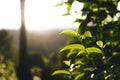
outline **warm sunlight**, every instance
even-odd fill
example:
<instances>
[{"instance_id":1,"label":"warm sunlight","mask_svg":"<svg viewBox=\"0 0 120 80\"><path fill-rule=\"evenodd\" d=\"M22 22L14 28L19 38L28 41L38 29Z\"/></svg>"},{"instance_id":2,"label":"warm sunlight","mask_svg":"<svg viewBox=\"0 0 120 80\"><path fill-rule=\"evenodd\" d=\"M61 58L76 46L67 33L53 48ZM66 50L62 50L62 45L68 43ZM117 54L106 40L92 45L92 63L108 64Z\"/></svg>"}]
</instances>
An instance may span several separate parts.
<instances>
[{"instance_id":1,"label":"warm sunlight","mask_svg":"<svg viewBox=\"0 0 120 80\"><path fill-rule=\"evenodd\" d=\"M65 28L69 28L74 27L73 24L74 16L62 16L66 11L66 7L65 5L60 7L55 7L55 5L57 1L55 0L26 0L25 9L25 21L27 30L45 30L54 29ZM11 29L19 29L20 27L20 7L19 0L1 0L0 3L0 11L1 9L0 18L0 28Z\"/></svg>"},{"instance_id":2,"label":"warm sunlight","mask_svg":"<svg viewBox=\"0 0 120 80\"><path fill-rule=\"evenodd\" d=\"M54 28L64 27L67 26L71 26L72 21L73 22L71 18L69 17L65 17L61 16L65 11L66 13L65 9L66 11L65 7L66 8L65 6L61 7L55 7L54 1L50 0L41 0L43 1L39 0L26 0L26 14L25 12L26 20L26 26L28 29L35 30L41 30L39 29L44 30Z\"/></svg>"},{"instance_id":3,"label":"warm sunlight","mask_svg":"<svg viewBox=\"0 0 120 80\"><path fill-rule=\"evenodd\" d=\"M0 30L1 28L4 29L2 28L9 29L18 29L20 25L20 9L19 0L0 0Z\"/></svg>"}]
</instances>

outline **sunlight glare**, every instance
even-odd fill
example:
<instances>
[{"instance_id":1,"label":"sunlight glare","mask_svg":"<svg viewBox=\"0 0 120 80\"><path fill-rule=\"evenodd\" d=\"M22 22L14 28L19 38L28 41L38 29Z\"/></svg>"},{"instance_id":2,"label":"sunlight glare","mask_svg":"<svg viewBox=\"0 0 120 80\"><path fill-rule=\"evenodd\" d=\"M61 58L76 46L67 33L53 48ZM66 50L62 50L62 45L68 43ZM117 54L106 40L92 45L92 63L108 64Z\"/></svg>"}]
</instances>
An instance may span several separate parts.
<instances>
[{"instance_id":1,"label":"sunlight glare","mask_svg":"<svg viewBox=\"0 0 120 80\"><path fill-rule=\"evenodd\" d=\"M26 0L26 6L25 10L26 10L25 14L26 18L26 25L27 29L32 30L44 30L55 29L64 28L66 26L68 27L69 25L70 27L73 21L73 18L71 17L66 17L61 15L64 14L66 11L66 6L56 7L55 8L55 3L51 1L53 0L41 0L43 1L37 0Z\"/></svg>"},{"instance_id":2,"label":"sunlight glare","mask_svg":"<svg viewBox=\"0 0 120 80\"><path fill-rule=\"evenodd\" d=\"M20 7L19 0L1 0L0 3L0 29L5 29L3 28L8 29L18 29L20 26L20 15L19 17L20 13Z\"/></svg>"},{"instance_id":3,"label":"sunlight glare","mask_svg":"<svg viewBox=\"0 0 120 80\"><path fill-rule=\"evenodd\" d=\"M69 16L62 16L66 11L67 13L67 6L65 5L57 7L54 6L62 0L25 0L25 23L27 30L42 30L59 29L66 29L75 27L73 26L73 22L74 22L76 16L75 15ZM0 0L0 11L1 9L0 18L0 29L4 29L2 28L9 29L19 29L21 24L20 25L21 20L20 7L20 0Z\"/></svg>"}]
</instances>

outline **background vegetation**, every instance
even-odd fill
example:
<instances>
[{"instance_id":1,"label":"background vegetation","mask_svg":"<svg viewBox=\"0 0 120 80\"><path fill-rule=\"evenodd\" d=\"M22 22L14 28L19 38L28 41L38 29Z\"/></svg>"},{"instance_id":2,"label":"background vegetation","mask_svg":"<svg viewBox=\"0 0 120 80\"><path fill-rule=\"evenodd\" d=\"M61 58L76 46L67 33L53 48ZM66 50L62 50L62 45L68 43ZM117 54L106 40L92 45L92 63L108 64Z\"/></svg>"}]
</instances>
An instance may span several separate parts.
<instances>
[{"instance_id":1,"label":"background vegetation","mask_svg":"<svg viewBox=\"0 0 120 80\"><path fill-rule=\"evenodd\" d=\"M53 71L60 68L62 64L61 63L61 59L59 54L57 54L59 50L62 46L66 44L66 40L67 41L69 37L68 36L60 35L58 34L63 30L51 30L53 31L48 31L47 35L40 32L27 32L27 45L28 43L27 52L27 59L29 59L29 61L28 63L30 67L30 72L33 78L35 78L32 80L40 80L38 79L42 78L42 80L59 80L58 77L52 77L51 75ZM19 31L13 30L0 30L1 37L0 35L1 42L1 47L4 47L6 49L2 50L7 54L5 54L2 52L0 53L1 57L0 62L1 60L1 68L0 66L1 75L0 79L2 80L6 79L11 80L18 80L17 73L16 75L17 70L16 70L18 66L19 46ZM6 46L10 46L9 48ZM49 41L47 40L52 39ZM4 40L4 44L3 42Z\"/></svg>"}]
</instances>

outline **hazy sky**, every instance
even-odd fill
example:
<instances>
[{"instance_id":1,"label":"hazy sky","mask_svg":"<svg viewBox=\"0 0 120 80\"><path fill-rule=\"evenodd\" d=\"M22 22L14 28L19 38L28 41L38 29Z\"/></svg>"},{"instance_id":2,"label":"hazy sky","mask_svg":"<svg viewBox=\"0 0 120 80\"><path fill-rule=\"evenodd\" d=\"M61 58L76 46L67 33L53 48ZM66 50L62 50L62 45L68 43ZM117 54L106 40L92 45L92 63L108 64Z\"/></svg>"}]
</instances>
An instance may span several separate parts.
<instances>
[{"instance_id":1,"label":"hazy sky","mask_svg":"<svg viewBox=\"0 0 120 80\"><path fill-rule=\"evenodd\" d=\"M41 30L50 29L55 28L53 29L64 28L62 27L66 28L70 28L70 25L72 28L73 24L72 23L75 18L75 16L74 15L67 17L61 15L65 12L66 12L66 7L65 5L60 7L55 7L55 4L60 0L26 0L25 7L25 16L26 28L29 30ZM19 29L20 27L20 5L19 1L21 0L0 0L0 30L1 28L10 29ZM80 5L74 6L75 7L82 8L82 4L78 4ZM74 9L75 11L75 8Z\"/></svg>"}]
</instances>

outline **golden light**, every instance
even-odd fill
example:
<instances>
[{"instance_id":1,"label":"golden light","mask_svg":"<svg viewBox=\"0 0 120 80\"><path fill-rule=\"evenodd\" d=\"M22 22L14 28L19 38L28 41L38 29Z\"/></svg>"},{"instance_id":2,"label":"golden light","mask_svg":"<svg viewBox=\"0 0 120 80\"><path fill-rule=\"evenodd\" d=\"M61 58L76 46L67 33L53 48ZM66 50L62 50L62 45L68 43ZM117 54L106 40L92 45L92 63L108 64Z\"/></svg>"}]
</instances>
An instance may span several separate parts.
<instances>
[{"instance_id":1,"label":"golden light","mask_svg":"<svg viewBox=\"0 0 120 80\"><path fill-rule=\"evenodd\" d=\"M75 16L74 15L70 16L62 16L66 11L66 6L55 7L55 4L60 1L58 0L26 0L25 5L25 21L27 30L48 30L53 29L70 28L74 26L72 24L75 18ZM20 17L21 19L20 14L20 0L1 0L0 3L0 11L1 9L0 16L0 30L1 28L10 29L19 29L20 27Z\"/></svg>"}]
</instances>

